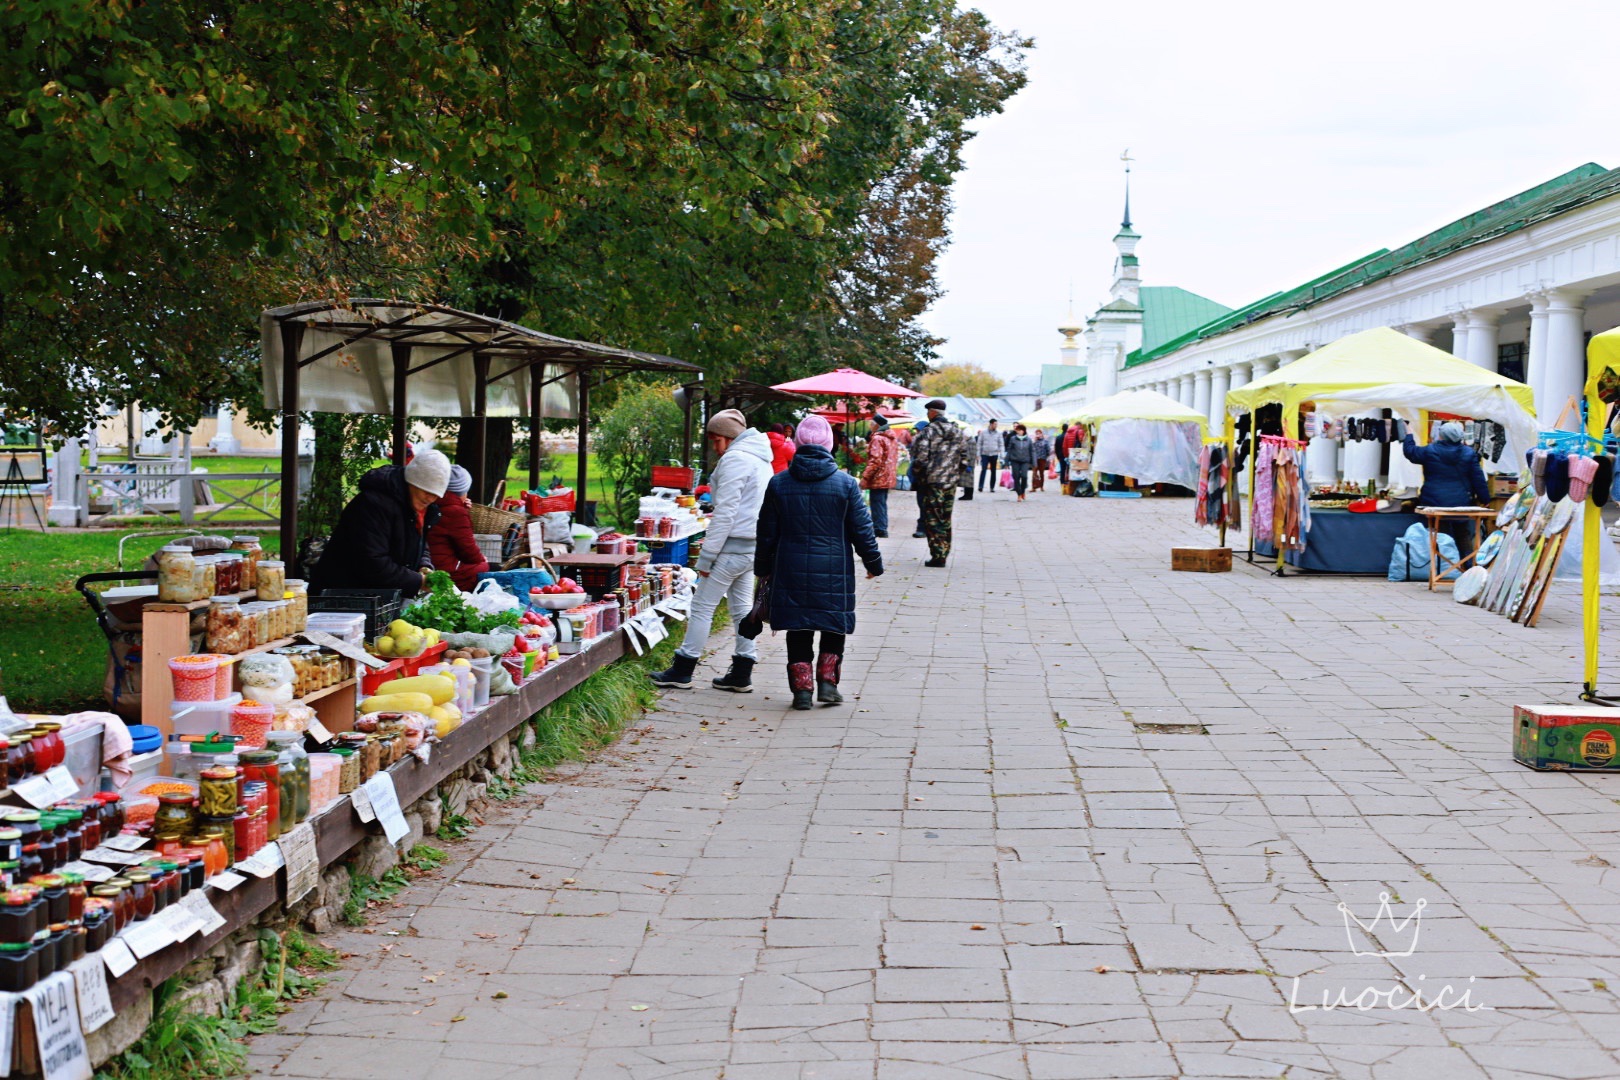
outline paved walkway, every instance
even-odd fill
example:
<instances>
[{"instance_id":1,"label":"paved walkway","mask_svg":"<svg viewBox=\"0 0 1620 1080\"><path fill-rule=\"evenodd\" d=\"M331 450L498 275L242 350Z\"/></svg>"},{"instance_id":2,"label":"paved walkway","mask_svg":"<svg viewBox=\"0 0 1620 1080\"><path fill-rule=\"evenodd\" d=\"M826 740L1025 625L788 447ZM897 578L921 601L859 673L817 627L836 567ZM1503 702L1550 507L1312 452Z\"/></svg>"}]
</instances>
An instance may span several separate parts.
<instances>
[{"instance_id":1,"label":"paved walkway","mask_svg":"<svg viewBox=\"0 0 1620 1080\"><path fill-rule=\"evenodd\" d=\"M350 959L323 997L290 1013L280 1035L255 1040L253 1062L262 1076L410 1080L439 1076L766 1080L1147 1077L1610 1077L1620 1074L1620 875L1620 777L1531 773L1509 759L1512 704L1569 697L1580 677L1574 592L1558 593L1533 631L1410 585L1371 580L1169 573L1171 543L1210 543L1185 501L1078 501L1047 493L1015 507L1006 496L958 505L957 551L947 572L923 570L921 541L885 540L890 573L865 587L841 708L787 712L780 639L768 643L756 694L676 693L613 753L503 810L368 930L334 935ZM1370 923L1385 892L1402 920L1422 902L1421 935L1409 956L1353 955L1409 949L1418 925L1349 936L1338 903ZM1394 1008L1415 988L1452 1009ZM1323 995L1371 1007L1322 1010Z\"/></svg>"}]
</instances>

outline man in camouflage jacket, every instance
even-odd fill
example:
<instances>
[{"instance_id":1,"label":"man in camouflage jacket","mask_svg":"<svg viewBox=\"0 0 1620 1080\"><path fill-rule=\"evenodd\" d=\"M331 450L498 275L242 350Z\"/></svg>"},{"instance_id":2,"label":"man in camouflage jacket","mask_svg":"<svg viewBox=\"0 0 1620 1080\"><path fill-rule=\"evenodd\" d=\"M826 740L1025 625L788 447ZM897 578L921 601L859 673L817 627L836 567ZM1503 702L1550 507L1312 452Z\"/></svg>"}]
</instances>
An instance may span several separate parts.
<instances>
[{"instance_id":1,"label":"man in camouflage jacket","mask_svg":"<svg viewBox=\"0 0 1620 1080\"><path fill-rule=\"evenodd\" d=\"M910 449L911 460L910 473L912 485L917 491L922 514L922 524L931 556L924 566L944 567L951 548L951 519L956 490L964 471L971 467L971 446L964 430L946 417L944 400L933 399L926 404L929 426L914 439Z\"/></svg>"}]
</instances>

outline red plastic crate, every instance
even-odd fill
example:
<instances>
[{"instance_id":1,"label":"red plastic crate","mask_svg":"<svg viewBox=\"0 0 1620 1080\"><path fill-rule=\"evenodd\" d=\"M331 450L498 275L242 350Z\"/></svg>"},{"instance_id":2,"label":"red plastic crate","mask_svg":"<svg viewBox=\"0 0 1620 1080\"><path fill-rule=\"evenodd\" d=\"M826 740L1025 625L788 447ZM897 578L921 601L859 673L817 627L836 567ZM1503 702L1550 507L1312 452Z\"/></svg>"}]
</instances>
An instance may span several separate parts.
<instances>
[{"instance_id":1,"label":"red plastic crate","mask_svg":"<svg viewBox=\"0 0 1620 1080\"><path fill-rule=\"evenodd\" d=\"M695 483L696 470L692 468L668 466L654 466L652 469L651 486L655 488L673 488L685 491L691 491Z\"/></svg>"},{"instance_id":2,"label":"red plastic crate","mask_svg":"<svg viewBox=\"0 0 1620 1080\"><path fill-rule=\"evenodd\" d=\"M422 667L431 666L438 662L438 658L448 649L448 642L440 641L439 643L426 649L422 653L415 657L402 658L403 669L400 677L411 677L416 675Z\"/></svg>"},{"instance_id":3,"label":"red plastic crate","mask_svg":"<svg viewBox=\"0 0 1620 1080\"><path fill-rule=\"evenodd\" d=\"M406 661L396 658L391 660L381 669L372 669L363 665L356 665L362 669L361 680L361 688L364 696L373 696L382 684L397 678L404 677L402 670Z\"/></svg>"}]
</instances>

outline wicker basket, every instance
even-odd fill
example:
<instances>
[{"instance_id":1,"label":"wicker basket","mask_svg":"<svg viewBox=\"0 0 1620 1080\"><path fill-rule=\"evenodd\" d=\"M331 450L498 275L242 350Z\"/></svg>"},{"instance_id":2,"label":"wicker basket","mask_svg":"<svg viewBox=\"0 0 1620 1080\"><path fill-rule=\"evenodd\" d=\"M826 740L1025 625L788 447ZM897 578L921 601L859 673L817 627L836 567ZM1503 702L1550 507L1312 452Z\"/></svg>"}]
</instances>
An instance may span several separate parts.
<instances>
[{"instance_id":1,"label":"wicker basket","mask_svg":"<svg viewBox=\"0 0 1620 1080\"><path fill-rule=\"evenodd\" d=\"M503 559L503 553L504 537L499 534L483 534L475 533L474 538L487 562L498 565Z\"/></svg>"},{"instance_id":2,"label":"wicker basket","mask_svg":"<svg viewBox=\"0 0 1620 1080\"><path fill-rule=\"evenodd\" d=\"M510 526L516 524L520 525L526 521L526 517L523 513L503 510L481 504L475 503L468 508L474 533L495 534L504 536Z\"/></svg>"}]
</instances>

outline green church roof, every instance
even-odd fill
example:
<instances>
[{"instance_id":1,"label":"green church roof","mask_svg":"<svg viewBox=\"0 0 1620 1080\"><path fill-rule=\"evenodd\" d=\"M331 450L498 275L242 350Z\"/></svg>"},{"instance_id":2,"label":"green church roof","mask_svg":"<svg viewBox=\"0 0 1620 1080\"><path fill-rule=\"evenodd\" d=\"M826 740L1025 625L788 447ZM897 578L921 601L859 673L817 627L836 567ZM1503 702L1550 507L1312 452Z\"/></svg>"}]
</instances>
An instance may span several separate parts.
<instances>
[{"instance_id":1,"label":"green church roof","mask_svg":"<svg viewBox=\"0 0 1620 1080\"><path fill-rule=\"evenodd\" d=\"M1380 249L1286 291L1281 291L1154 344L1144 327L1144 347L1127 357L1126 368L1155 360L1196 342L1265 318L1302 310L1352 290L1475 245L1506 235L1604 198L1620 194L1620 170L1606 170L1597 164L1589 163L1466 216L1393 250Z\"/></svg>"},{"instance_id":2,"label":"green church roof","mask_svg":"<svg viewBox=\"0 0 1620 1080\"><path fill-rule=\"evenodd\" d=\"M1143 286L1140 291L1143 314L1143 352L1152 349L1228 313L1231 309L1210 299L1178 287L1162 286Z\"/></svg>"},{"instance_id":3,"label":"green church roof","mask_svg":"<svg viewBox=\"0 0 1620 1080\"><path fill-rule=\"evenodd\" d=\"M1085 369L1076 365L1054 364L1047 364L1042 366L1040 377L1040 393L1043 397L1083 382L1085 378Z\"/></svg>"}]
</instances>

